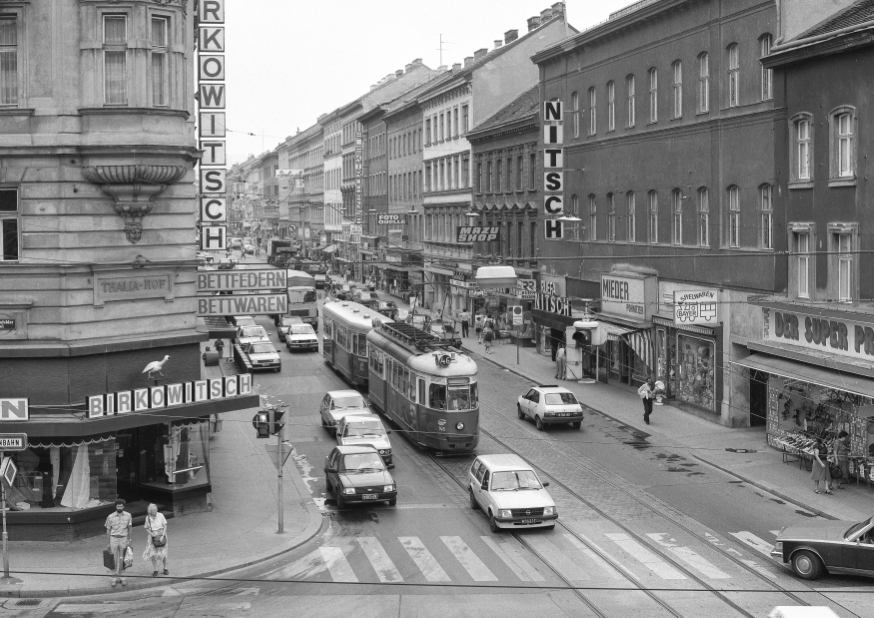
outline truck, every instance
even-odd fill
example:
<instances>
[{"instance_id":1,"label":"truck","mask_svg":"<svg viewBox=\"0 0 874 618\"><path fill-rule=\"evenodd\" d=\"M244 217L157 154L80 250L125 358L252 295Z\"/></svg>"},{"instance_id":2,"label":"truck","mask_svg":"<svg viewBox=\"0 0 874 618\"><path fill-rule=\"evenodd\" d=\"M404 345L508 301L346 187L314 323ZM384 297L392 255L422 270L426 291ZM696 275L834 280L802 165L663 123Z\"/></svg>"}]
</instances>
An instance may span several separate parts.
<instances>
[{"instance_id":1,"label":"truck","mask_svg":"<svg viewBox=\"0 0 874 618\"><path fill-rule=\"evenodd\" d=\"M303 322L312 326L314 330L318 330L318 310L317 297L314 277L306 272L288 269L287 275L288 312L283 315L274 315L274 321L277 326L281 323L282 317L289 316L299 316Z\"/></svg>"},{"instance_id":2,"label":"truck","mask_svg":"<svg viewBox=\"0 0 874 618\"><path fill-rule=\"evenodd\" d=\"M267 264L273 264L279 267L284 267L285 263L280 264L276 262L279 256L281 261L286 262L289 256L287 254L291 252L292 242L291 240L280 239L272 238L267 241Z\"/></svg>"}]
</instances>

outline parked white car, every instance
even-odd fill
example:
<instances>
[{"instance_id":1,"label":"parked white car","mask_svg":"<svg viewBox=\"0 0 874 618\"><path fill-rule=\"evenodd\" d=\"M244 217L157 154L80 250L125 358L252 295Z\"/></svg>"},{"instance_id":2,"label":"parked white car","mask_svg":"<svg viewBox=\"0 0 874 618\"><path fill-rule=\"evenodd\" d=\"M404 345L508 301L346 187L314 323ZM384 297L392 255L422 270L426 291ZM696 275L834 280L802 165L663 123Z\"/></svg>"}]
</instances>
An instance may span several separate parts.
<instances>
[{"instance_id":1,"label":"parked white car","mask_svg":"<svg viewBox=\"0 0 874 618\"><path fill-rule=\"evenodd\" d=\"M474 509L482 509L488 518L491 531L495 533L503 529L538 528L553 529L558 515L554 501L545 489L550 483L541 482L531 465L516 454L494 454L478 456L470 468L468 477L470 506Z\"/></svg>"},{"instance_id":2,"label":"parked white car","mask_svg":"<svg viewBox=\"0 0 874 618\"><path fill-rule=\"evenodd\" d=\"M388 468L394 467L392 460L392 449L388 435L391 431L385 429L380 418L375 415L360 415L356 414L342 417L338 424L336 435L337 442L341 445L367 445L375 447Z\"/></svg>"},{"instance_id":3,"label":"parked white car","mask_svg":"<svg viewBox=\"0 0 874 618\"><path fill-rule=\"evenodd\" d=\"M538 430L543 431L545 426L550 424L569 423L576 429L580 429L584 416L583 408L573 393L566 388L555 385L541 385L530 388L526 394L519 397L517 404L517 414L520 419L531 419L535 424Z\"/></svg>"}]
</instances>

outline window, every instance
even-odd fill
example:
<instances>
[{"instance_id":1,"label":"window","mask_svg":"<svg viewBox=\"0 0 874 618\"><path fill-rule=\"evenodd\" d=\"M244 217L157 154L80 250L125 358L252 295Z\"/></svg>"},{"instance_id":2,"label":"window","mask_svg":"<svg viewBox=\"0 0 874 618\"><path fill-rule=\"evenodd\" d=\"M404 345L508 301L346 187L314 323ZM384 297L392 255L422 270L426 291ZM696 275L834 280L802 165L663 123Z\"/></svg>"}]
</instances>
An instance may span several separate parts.
<instances>
[{"instance_id":1,"label":"window","mask_svg":"<svg viewBox=\"0 0 874 618\"><path fill-rule=\"evenodd\" d=\"M682 235L683 217L682 205L683 201L683 197L681 191L678 189L674 189L671 195L673 219L672 218L673 242L674 245L682 245L683 243Z\"/></svg>"},{"instance_id":2,"label":"window","mask_svg":"<svg viewBox=\"0 0 874 618\"><path fill-rule=\"evenodd\" d=\"M424 132L425 140L425 146L431 145L431 122L430 118L425 120L425 134Z\"/></svg>"},{"instance_id":3,"label":"window","mask_svg":"<svg viewBox=\"0 0 874 618\"><path fill-rule=\"evenodd\" d=\"M528 190L536 190L536 153L533 152L529 154L529 162L528 185Z\"/></svg>"},{"instance_id":4,"label":"window","mask_svg":"<svg viewBox=\"0 0 874 618\"><path fill-rule=\"evenodd\" d=\"M14 189L8 189L2 188L0 192L0 261L13 261L19 259L18 201L18 191Z\"/></svg>"},{"instance_id":5,"label":"window","mask_svg":"<svg viewBox=\"0 0 874 618\"><path fill-rule=\"evenodd\" d=\"M841 302L850 302L853 298L853 287L852 283L853 275L853 271L852 267L853 259L851 251L852 243L852 237L850 233L839 233L834 235L834 247L838 255L838 300Z\"/></svg>"},{"instance_id":6,"label":"window","mask_svg":"<svg viewBox=\"0 0 874 618\"><path fill-rule=\"evenodd\" d=\"M772 90L772 69L767 69L763 64L761 67L761 99L765 101L773 99ZM760 39L760 58L763 59L770 55L772 44L772 38L770 34L765 34Z\"/></svg>"},{"instance_id":7,"label":"window","mask_svg":"<svg viewBox=\"0 0 874 618\"><path fill-rule=\"evenodd\" d=\"M627 241L632 243L636 241L636 200L634 192L629 191L626 195L627 209Z\"/></svg>"},{"instance_id":8,"label":"window","mask_svg":"<svg viewBox=\"0 0 874 618\"><path fill-rule=\"evenodd\" d=\"M793 150L794 159L793 166L794 176L793 180L804 181L811 179L812 158L811 129L812 122L810 115L804 115L794 120L793 127L795 146Z\"/></svg>"},{"instance_id":9,"label":"window","mask_svg":"<svg viewBox=\"0 0 874 618\"><path fill-rule=\"evenodd\" d=\"M658 92L658 76L656 68L651 68L648 73L649 77L649 122L653 123L657 122L658 116L658 102L657 98Z\"/></svg>"},{"instance_id":10,"label":"window","mask_svg":"<svg viewBox=\"0 0 874 618\"><path fill-rule=\"evenodd\" d=\"M453 119L454 129L453 133L454 137L458 137L459 133L460 133L459 128L459 111L457 107L453 109Z\"/></svg>"},{"instance_id":11,"label":"window","mask_svg":"<svg viewBox=\"0 0 874 618\"><path fill-rule=\"evenodd\" d=\"M709 113L709 54L703 53L698 56L699 64L698 104L698 113Z\"/></svg>"},{"instance_id":12,"label":"window","mask_svg":"<svg viewBox=\"0 0 874 618\"><path fill-rule=\"evenodd\" d=\"M607 240L614 243L616 239L616 217L614 196L611 192L607 194L608 206L608 217Z\"/></svg>"},{"instance_id":13,"label":"window","mask_svg":"<svg viewBox=\"0 0 874 618\"><path fill-rule=\"evenodd\" d=\"M470 164L470 160L468 155L464 155L461 160L461 186L464 188L469 188L470 186L469 170Z\"/></svg>"},{"instance_id":14,"label":"window","mask_svg":"<svg viewBox=\"0 0 874 618\"><path fill-rule=\"evenodd\" d=\"M0 21L0 106L13 106L18 104L18 61L17 20L13 17L1 16Z\"/></svg>"},{"instance_id":15,"label":"window","mask_svg":"<svg viewBox=\"0 0 874 618\"><path fill-rule=\"evenodd\" d=\"M513 162L512 158L508 157L506 159L506 169L505 188L505 192L511 192L513 189L512 166Z\"/></svg>"},{"instance_id":16,"label":"window","mask_svg":"<svg viewBox=\"0 0 874 618\"><path fill-rule=\"evenodd\" d=\"M516 164L515 187L516 191L522 191L523 164L523 158L521 155L517 155Z\"/></svg>"},{"instance_id":17,"label":"window","mask_svg":"<svg viewBox=\"0 0 874 618\"><path fill-rule=\"evenodd\" d=\"M572 111L573 123L573 136L578 139L579 136L580 123L579 110L579 96L577 92L573 92L571 96Z\"/></svg>"},{"instance_id":18,"label":"window","mask_svg":"<svg viewBox=\"0 0 874 618\"><path fill-rule=\"evenodd\" d=\"M649 243L658 244L658 194L654 191L650 191L648 194L649 210Z\"/></svg>"},{"instance_id":19,"label":"window","mask_svg":"<svg viewBox=\"0 0 874 618\"><path fill-rule=\"evenodd\" d=\"M772 187L768 184L763 184L759 189L761 216L761 246L765 249L773 249L773 234L772 236L773 224Z\"/></svg>"},{"instance_id":20,"label":"window","mask_svg":"<svg viewBox=\"0 0 874 618\"><path fill-rule=\"evenodd\" d=\"M487 164L486 175L486 192L491 193L494 191L493 183L492 178L492 162L488 160Z\"/></svg>"},{"instance_id":21,"label":"window","mask_svg":"<svg viewBox=\"0 0 874 618\"><path fill-rule=\"evenodd\" d=\"M127 73L126 69L127 45L127 18L122 15L104 15L103 45L104 73L104 100L106 105L127 105Z\"/></svg>"},{"instance_id":22,"label":"window","mask_svg":"<svg viewBox=\"0 0 874 618\"><path fill-rule=\"evenodd\" d=\"M636 119L635 100L635 79L633 74L626 77L627 99L627 127L634 127Z\"/></svg>"},{"instance_id":23,"label":"window","mask_svg":"<svg viewBox=\"0 0 874 618\"><path fill-rule=\"evenodd\" d=\"M468 105L462 105L461 109L462 117L461 121L462 123L462 134L466 134L469 129L469 109Z\"/></svg>"},{"instance_id":24,"label":"window","mask_svg":"<svg viewBox=\"0 0 874 618\"><path fill-rule=\"evenodd\" d=\"M476 184L476 194L482 193L483 183L483 170L482 163L478 162L476 165L476 176L475 180Z\"/></svg>"},{"instance_id":25,"label":"window","mask_svg":"<svg viewBox=\"0 0 874 618\"><path fill-rule=\"evenodd\" d=\"M739 57L737 44L732 44L727 48L728 58L728 83L729 107L735 107L739 105Z\"/></svg>"},{"instance_id":26,"label":"window","mask_svg":"<svg viewBox=\"0 0 874 618\"><path fill-rule=\"evenodd\" d=\"M850 108L843 108L831 115L830 129L832 134L831 147L831 177L838 179L854 178L855 167L854 144L854 126L855 122L854 111Z\"/></svg>"},{"instance_id":27,"label":"window","mask_svg":"<svg viewBox=\"0 0 874 618\"><path fill-rule=\"evenodd\" d=\"M503 181L503 160L498 159L496 163L497 175L496 189L498 192L502 192L504 188Z\"/></svg>"},{"instance_id":28,"label":"window","mask_svg":"<svg viewBox=\"0 0 874 618\"><path fill-rule=\"evenodd\" d=\"M797 268L798 290L798 297L803 298L810 298L809 282L810 276L810 233L800 233L796 235L797 253Z\"/></svg>"},{"instance_id":29,"label":"window","mask_svg":"<svg viewBox=\"0 0 874 618\"><path fill-rule=\"evenodd\" d=\"M607 130L611 131L615 130L615 85L613 81L607 83L607 89L608 123Z\"/></svg>"},{"instance_id":30,"label":"window","mask_svg":"<svg viewBox=\"0 0 874 618\"><path fill-rule=\"evenodd\" d=\"M596 122L596 92L594 86L588 90L589 96L589 134L594 135L597 129Z\"/></svg>"},{"instance_id":31,"label":"window","mask_svg":"<svg viewBox=\"0 0 874 618\"><path fill-rule=\"evenodd\" d=\"M698 242L699 246L709 246L709 193L707 189L702 187L698 191Z\"/></svg>"},{"instance_id":32,"label":"window","mask_svg":"<svg viewBox=\"0 0 874 618\"><path fill-rule=\"evenodd\" d=\"M595 195L589 195L588 199L589 203L589 233L588 237L591 242L597 240L597 205Z\"/></svg>"},{"instance_id":33,"label":"window","mask_svg":"<svg viewBox=\"0 0 874 618\"><path fill-rule=\"evenodd\" d=\"M673 118L682 118L682 64L679 60L672 63L673 82L672 86L673 102Z\"/></svg>"},{"instance_id":34,"label":"window","mask_svg":"<svg viewBox=\"0 0 874 618\"><path fill-rule=\"evenodd\" d=\"M736 248L740 246L740 215L739 190L737 186L732 186L728 188L728 209L729 211L728 232L729 247Z\"/></svg>"},{"instance_id":35,"label":"window","mask_svg":"<svg viewBox=\"0 0 874 618\"><path fill-rule=\"evenodd\" d=\"M152 95L152 106L164 106L168 105L167 89L168 85L168 19L154 16L151 20L151 73Z\"/></svg>"}]
</instances>

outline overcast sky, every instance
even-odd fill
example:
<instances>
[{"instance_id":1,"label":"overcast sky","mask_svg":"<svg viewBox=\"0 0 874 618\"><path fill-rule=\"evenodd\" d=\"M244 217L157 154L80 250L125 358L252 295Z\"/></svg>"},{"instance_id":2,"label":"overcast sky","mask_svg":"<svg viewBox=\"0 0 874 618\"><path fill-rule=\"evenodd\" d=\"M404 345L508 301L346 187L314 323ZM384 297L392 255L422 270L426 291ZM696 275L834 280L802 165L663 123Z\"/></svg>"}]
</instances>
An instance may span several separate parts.
<instances>
[{"instance_id":1,"label":"overcast sky","mask_svg":"<svg viewBox=\"0 0 874 618\"><path fill-rule=\"evenodd\" d=\"M518 29L521 37L527 30L527 20L552 4L544 0L308 0L226 0L228 160L231 164L274 147L288 136L313 125L320 114L334 110L367 92L373 83L420 57L431 69L440 66L440 34L444 40L442 63L449 66L483 47L490 49L506 30ZM634 2L631 0L568 0L567 7L569 23L580 31L606 19L610 13Z\"/></svg>"}]
</instances>

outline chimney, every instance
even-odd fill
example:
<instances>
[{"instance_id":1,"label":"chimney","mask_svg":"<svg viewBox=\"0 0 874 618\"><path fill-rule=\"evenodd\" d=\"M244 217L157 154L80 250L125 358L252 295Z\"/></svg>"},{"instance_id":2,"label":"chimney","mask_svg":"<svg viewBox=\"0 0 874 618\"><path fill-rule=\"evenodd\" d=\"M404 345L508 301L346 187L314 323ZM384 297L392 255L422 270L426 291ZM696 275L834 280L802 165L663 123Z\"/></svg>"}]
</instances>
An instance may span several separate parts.
<instances>
[{"instance_id":1,"label":"chimney","mask_svg":"<svg viewBox=\"0 0 874 618\"><path fill-rule=\"evenodd\" d=\"M471 55L470 57L466 57L464 60L464 67L466 68L472 64L474 59Z\"/></svg>"},{"instance_id":2,"label":"chimney","mask_svg":"<svg viewBox=\"0 0 874 618\"><path fill-rule=\"evenodd\" d=\"M498 40L494 40L494 49L498 49L499 48L502 46L502 40L500 39L496 39Z\"/></svg>"},{"instance_id":3,"label":"chimney","mask_svg":"<svg viewBox=\"0 0 874 618\"><path fill-rule=\"evenodd\" d=\"M540 24L544 24L552 18L552 8L548 8L541 11L540 18Z\"/></svg>"},{"instance_id":4,"label":"chimney","mask_svg":"<svg viewBox=\"0 0 874 618\"><path fill-rule=\"evenodd\" d=\"M462 66L461 63L454 63L452 67L452 71L456 71L461 69Z\"/></svg>"},{"instance_id":5,"label":"chimney","mask_svg":"<svg viewBox=\"0 0 874 618\"><path fill-rule=\"evenodd\" d=\"M518 37L518 32L517 28L512 30L509 30L504 33L504 39L505 45L517 39Z\"/></svg>"},{"instance_id":6,"label":"chimney","mask_svg":"<svg viewBox=\"0 0 874 618\"><path fill-rule=\"evenodd\" d=\"M554 15L555 17L559 16L563 16L565 12L565 2L557 2L551 6Z\"/></svg>"},{"instance_id":7,"label":"chimney","mask_svg":"<svg viewBox=\"0 0 874 618\"><path fill-rule=\"evenodd\" d=\"M474 60L479 59L486 55L488 52L487 48L482 48L480 49L475 51L474 54Z\"/></svg>"},{"instance_id":8,"label":"chimney","mask_svg":"<svg viewBox=\"0 0 874 618\"><path fill-rule=\"evenodd\" d=\"M409 63L405 65L405 72L407 72L407 73L411 71L413 67L412 63Z\"/></svg>"},{"instance_id":9,"label":"chimney","mask_svg":"<svg viewBox=\"0 0 874 618\"><path fill-rule=\"evenodd\" d=\"M400 77L404 74L404 70L396 70L395 75L396 77Z\"/></svg>"},{"instance_id":10,"label":"chimney","mask_svg":"<svg viewBox=\"0 0 874 618\"><path fill-rule=\"evenodd\" d=\"M423 63L422 60L422 58L417 58L413 60L411 64L415 66L424 64Z\"/></svg>"},{"instance_id":11,"label":"chimney","mask_svg":"<svg viewBox=\"0 0 874 618\"><path fill-rule=\"evenodd\" d=\"M527 19L528 28L529 33L539 27L540 23L540 16L535 16Z\"/></svg>"},{"instance_id":12,"label":"chimney","mask_svg":"<svg viewBox=\"0 0 874 618\"><path fill-rule=\"evenodd\" d=\"M448 70L448 66L446 65L440 65L437 70L441 71L445 71Z\"/></svg>"}]
</instances>

